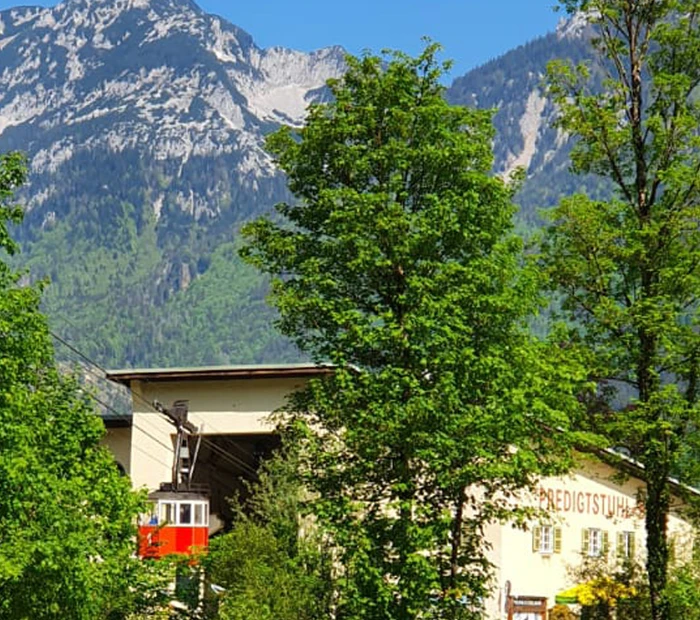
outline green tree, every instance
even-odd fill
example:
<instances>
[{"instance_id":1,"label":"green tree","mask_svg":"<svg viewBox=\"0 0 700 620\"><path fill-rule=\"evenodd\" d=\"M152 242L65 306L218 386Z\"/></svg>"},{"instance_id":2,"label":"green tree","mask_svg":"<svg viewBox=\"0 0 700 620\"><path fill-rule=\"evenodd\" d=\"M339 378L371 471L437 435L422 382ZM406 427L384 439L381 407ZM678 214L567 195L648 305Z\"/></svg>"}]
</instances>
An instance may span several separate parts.
<instances>
[{"instance_id":1,"label":"green tree","mask_svg":"<svg viewBox=\"0 0 700 620\"><path fill-rule=\"evenodd\" d=\"M319 528L312 523L301 521L299 506L303 492L297 473L297 463L294 451L286 450L278 453L261 468L259 481L251 487L251 495L244 507L237 501L232 505L236 511L236 519L231 531L213 541L206 561L208 581L226 589L218 596L216 617L220 620L315 620L331 617L330 598L331 558L326 549Z\"/></svg>"},{"instance_id":2,"label":"green tree","mask_svg":"<svg viewBox=\"0 0 700 620\"><path fill-rule=\"evenodd\" d=\"M41 287L21 285L20 276L0 259L0 617L15 620L120 618L134 608L141 593L130 580L140 572L133 555L136 516L140 503L139 497L131 492L128 479L120 476L112 457L99 444L105 429L74 378L59 374L53 358L53 350L45 318L39 311ZM8 255L17 251L7 225L21 221L22 210L12 202L12 192L24 182L26 172L22 157L16 154L0 155L0 248Z\"/></svg>"},{"instance_id":3,"label":"green tree","mask_svg":"<svg viewBox=\"0 0 700 620\"><path fill-rule=\"evenodd\" d=\"M667 589L672 618L681 618L685 620L700 620L700 562L696 555L693 559L674 564L669 571L668 584Z\"/></svg>"},{"instance_id":4,"label":"green tree","mask_svg":"<svg viewBox=\"0 0 700 620\"><path fill-rule=\"evenodd\" d=\"M594 45L607 76L600 90L590 88L589 68L560 62L550 66L550 89L560 110L559 127L577 139L571 163L576 173L600 175L614 184L614 195L607 202L580 195L568 197L551 213L552 223L545 246L546 262L570 322L569 337L573 345L581 345L589 354L591 377L599 386L597 397L589 402L589 427L603 435L609 446L623 448L645 466L647 485L646 500L647 568L652 616L655 620L669 619L669 602L664 594L669 560L667 526L670 498L668 479L670 474L691 475L679 466L691 463L686 451L696 442L698 374L700 347L697 310L700 287L700 143L698 136L700 113L694 94L700 80L700 3L696 0L572 0L561 3L570 11L584 10L597 31Z\"/></svg>"},{"instance_id":5,"label":"green tree","mask_svg":"<svg viewBox=\"0 0 700 620\"><path fill-rule=\"evenodd\" d=\"M389 57L350 57L344 79L329 82L334 101L310 107L306 126L297 133L283 128L267 141L299 202L276 206L280 217L260 219L245 228L245 258L274 277L272 300L280 314L279 328L317 362L332 362L335 371L295 396L289 407L295 439L303 448L301 471L313 499L311 509L338 547L337 618L406 619L420 617L458 618L477 613L488 590L489 567L482 538L483 525L495 519L523 516L507 499L512 493L532 484L537 474L560 472L559 448L564 446L543 429L566 428L569 372L556 362L559 353L529 339L523 321L537 306L535 273L521 267L521 243L512 233L512 188L491 174L492 113L447 105L439 79L446 67L436 61L437 46L430 43L417 59L396 52Z\"/></svg>"}]
</instances>

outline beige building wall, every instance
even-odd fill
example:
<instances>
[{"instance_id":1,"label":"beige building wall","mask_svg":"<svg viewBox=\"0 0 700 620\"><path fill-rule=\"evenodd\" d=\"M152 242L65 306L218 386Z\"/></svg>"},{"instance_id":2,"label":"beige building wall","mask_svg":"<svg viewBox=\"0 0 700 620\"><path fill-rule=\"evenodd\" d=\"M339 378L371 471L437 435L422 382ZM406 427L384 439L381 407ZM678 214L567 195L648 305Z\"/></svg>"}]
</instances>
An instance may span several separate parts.
<instances>
[{"instance_id":1,"label":"beige building wall","mask_svg":"<svg viewBox=\"0 0 700 620\"><path fill-rule=\"evenodd\" d=\"M623 550L617 548L619 535L629 537L624 532L632 533L637 560L642 560L646 543L643 507L637 502L645 488L644 482L634 477L621 478L620 472L592 457L581 456L577 468L567 477L542 479L537 495L524 498L524 502L549 511L549 518L534 520L527 531L508 525L493 525L487 535L492 547L490 558L495 566L497 589L487 605L488 618L506 618L505 601L507 590L514 596L539 596L548 598L548 608L553 607L555 595L579 583L571 572L580 566L591 551L584 552L584 536L590 543L590 529L600 530L601 543L606 537L608 546L606 557L614 561ZM692 543L692 527L675 512L669 519L669 532L679 548L689 548ZM538 542L532 531L541 525L549 525L560 530L560 546L545 550L534 545Z\"/></svg>"},{"instance_id":2,"label":"beige building wall","mask_svg":"<svg viewBox=\"0 0 700 620\"><path fill-rule=\"evenodd\" d=\"M135 488L145 487L151 490L158 488L160 483L170 481L173 455L174 428L166 419L146 404L156 400L168 408L177 400L189 400L189 420L199 428L204 435L229 434L269 434L275 429L269 415L284 404L287 395L303 386L305 380L296 378L276 379L239 379L160 382L133 381L131 385L134 409L130 461L130 472Z\"/></svg>"},{"instance_id":3,"label":"beige building wall","mask_svg":"<svg viewBox=\"0 0 700 620\"><path fill-rule=\"evenodd\" d=\"M561 529L560 548L544 551L533 547L533 528L540 526L539 520L533 521L527 531L505 524L491 524L485 531L489 559L495 567L495 593L486 603L488 618L506 619L505 606L506 589L514 596L547 596L549 609L553 606L555 595L577 584L570 571L582 563L582 530L596 529L607 533L609 554L616 554L618 532L633 532L637 554L643 553L645 542L643 511L638 508L638 499L645 483L634 477L621 478L619 472L593 457L581 456L578 467L567 477L542 479L537 494L522 498L523 503L549 510L549 519L541 522ZM204 435L231 434L270 434L274 427L269 415L282 406L290 393L304 386L309 377L297 377L172 380L131 380L130 385L133 392L133 429L110 429L105 441L129 473L136 488L156 489L171 478L174 430L171 424L147 404L157 400L168 408L177 400L189 400L189 419ZM670 520L670 533L678 542L677 548L691 548L691 528L675 513Z\"/></svg>"},{"instance_id":4,"label":"beige building wall","mask_svg":"<svg viewBox=\"0 0 700 620\"><path fill-rule=\"evenodd\" d=\"M101 443L109 449L114 456L116 461L122 466L128 475L131 471L131 452L132 444L131 439L132 429L129 427L118 427L116 428L107 428L106 433Z\"/></svg>"}]
</instances>

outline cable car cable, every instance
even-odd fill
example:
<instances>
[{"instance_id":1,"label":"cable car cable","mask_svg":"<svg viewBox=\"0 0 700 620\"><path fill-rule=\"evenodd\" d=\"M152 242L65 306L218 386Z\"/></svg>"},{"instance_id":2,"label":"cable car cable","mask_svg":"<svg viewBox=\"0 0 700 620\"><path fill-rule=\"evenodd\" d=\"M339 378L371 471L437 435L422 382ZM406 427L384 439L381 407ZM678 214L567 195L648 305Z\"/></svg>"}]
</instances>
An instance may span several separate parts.
<instances>
[{"instance_id":1,"label":"cable car cable","mask_svg":"<svg viewBox=\"0 0 700 620\"><path fill-rule=\"evenodd\" d=\"M202 435L202 442L211 446L217 446L211 450L216 451L222 456L228 457L234 460L232 464L236 465L246 470L257 480L258 477L256 469L235 455L218 445L213 443L208 437ZM55 339L63 344L87 363L99 369L103 374L99 375L87 367L86 370L98 378L115 383L107 375L107 371L76 348L59 336L50 331L51 334ZM152 403L147 400L139 394L134 392L129 388L127 388L132 397L139 399L151 409L153 409ZM156 410L144 412L145 413L158 413ZM249 454L244 451L246 456ZM237 447L241 451L243 450Z\"/></svg>"},{"instance_id":2,"label":"cable car cable","mask_svg":"<svg viewBox=\"0 0 700 620\"><path fill-rule=\"evenodd\" d=\"M234 455L226 451L212 441L207 436L202 435L202 442L207 445L221 456L229 461L229 463L248 471L255 481L258 479L257 471L252 467ZM107 376L107 371L102 367L65 340L56 334L51 330L49 330L50 335L65 346L72 351L87 363L100 370L104 375L103 379L111 382L115 382ZM129 388L127 388L130 394L144 403L152 410L144 413L159 413L153 409L153 404L140 395ZM135 427L165 447L164 443L159 441L152 435L146 432L141 427ZM128 420L128 415L123 417ZM112 411L114 411L111 407L107 407ZM132 415L132 426L134 424ZM173 450L169 446L168 450ZM92 374L99 377L93 372Z\"/></svg>"},{"instance_id":3,"label":"cable car cable","mask_svg":"<svg viewBox=\"0 0 700 620\"><path fill-rule=\"evenodd\" d=\"M231 464L248 471L250 475L254 480L258 479L257 471L252 467L233 454L225 450L206 435L201 435L203 443L209 446L212 451L217 453L224 458ZM154 411L143 413L159 413L153 409L153 403L149 401L141 395L129 389L129 391L133 397L139 400Z\"/></svg>"},{"instance_id":4,"label":"cable car cable","mask_svg":"<svg viewBox=\"0 0 700 620\"><path fill-rule=\"evenodd\" d=\"M169 446L154 435L133 422L133 417L128 414L121 413L95 395L88 391L84 391L83 393L106 409L114 414L113 419L118 420L131 421L132 426L160 445L168 450L172 450L172 446ZM167 468L170 465L165 464Z\"/></svg>"},{"instance_id":5,"label":"cable car cable","mask_svg":"<svg viewBox=\"0 0 700 620\"><path fill-rule=\"evenodd\" d=\"M253 480L258 480L257 470L238 457L217 444L211 438L206 435L201 435L203 443L209 446L212 451L217 453L224 458L231 464L247 471ZM143 413L159 413L153 408L153 404L140 394L135 392L131 389L127 388L132 396L146 405L152 410ZM145 383L149 383L146 379ZM114 381L110 380L107 376L107 380Z\"/></svg>"}]
</instances>

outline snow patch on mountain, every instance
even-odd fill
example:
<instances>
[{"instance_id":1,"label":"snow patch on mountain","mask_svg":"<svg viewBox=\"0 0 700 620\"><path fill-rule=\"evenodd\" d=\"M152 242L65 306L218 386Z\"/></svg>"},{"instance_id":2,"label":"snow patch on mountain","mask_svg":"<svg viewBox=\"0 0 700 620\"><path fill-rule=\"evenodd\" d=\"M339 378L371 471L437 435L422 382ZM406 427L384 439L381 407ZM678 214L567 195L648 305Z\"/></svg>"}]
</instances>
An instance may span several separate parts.
<instances>
[{"instance_id":1,"label":"snow patch on mountain","mask_svg":"<svg viewBox=\"0 0 700 620\"><path fill-rule=\"evenodd\" d=\"M0 39L0 50L1 50L13 41L17 36L18 35L11 35L13 36L6 37L2 39Z\"/></svg>"},{"instance_id":2,"label":"snow patch on mountain","mask_svg":"<svg viewBox=\"0 0 700 620\"><path fill-rule=\"evenodd\" d=\"M252 112L262 118L278 122L291 122L296 125L302 125L309 102L308 97L310 93L324 86L327 80L342 74L344 67L342 51L338 48L329 48L310 54L277 47L261 50L254 50L251 56L252 65L258 69L263 79L256 79L251 76L236 76L240 92L245 96Z\"/></svg>"},{"instance_id":3,"label":"snow patch on mountain","mask_svg":"<svg viewBox=\"0 0 700 620\"><path fill-rule=\"evenodd\" d=\"M216 110L229 128L233 130L241 130L244 126L244 117L240 106L236 104L230 92L228 91L219 84L215 86L209 87L202 93L203 100Z\"/></svg>"},{"instance_id":4,"label":"snow patch on mountain","mask_svg":"<svg viewBox=\"0 0 700 620\"><path fill-rule=\"evenodd\" d=\"M31 166L32 172L38 173L47 172L56 172L62 163L70 159L74 152L74 145L67 140L62 140L51 145L50 149L43 149L36 153L31 162Z\"/></svg>"},{"instance_id":5,"label":"snow patch on mountain","mask_svg":"<svg viewBox=\"0 0 700 620\"><path fill-rule=\"evenodd\" d=\"M38 19L36 23L36 27L41 28L49 28L51 29L56 27L57 22L52 12L50 11L45 11L40 14Z\"/></svg>"},{"instance_id":6,"label":"snow patch on mountain","mask_svg":"<svg viewBox=\"0 0 700 620\"><path fill-rule=\"evenodd\" d=\"M238 44L236 34L232 31L223 27L220 19L215 18L211 20L211 36L214 40L209 43L208 48L213 55L222 63L236 63L240 60L232 51Z\"/></svg>"},{"instance_id":7,"label":"snow patch on mountain","mask_svg":"<svg viewBox=\"0 0 700 620\"><path fill-rule=\"evenodd\" d=\"M162 192L156 199L153 203L154 216L157 222L160 218L165 198L165 196Z\"/></svg>"},{"instance_id":8,"label":"snow patch on mountain","mask_svg":"<svg viewBox=\"0 0 700 620\"><path fill-rule=\"evenodd\" d=\"M36 19L41 14L41 9L37 7L21 7L23 8L10 10L10 19L11 17L13 27L18 27L26 24Z\"/></svg>"},{"instance_id":9,"label":"snow patch on mountain","mask_svg":"<svg viewBox=\"0 0 700 620\"><path fill-rule=\"evenodd\" d=\"M9 127L23 124L34 119L45 111L47 106L40 90L36 90L18 94L8 103L0 108L0 135Z\"/></svg>"}]
</instances>

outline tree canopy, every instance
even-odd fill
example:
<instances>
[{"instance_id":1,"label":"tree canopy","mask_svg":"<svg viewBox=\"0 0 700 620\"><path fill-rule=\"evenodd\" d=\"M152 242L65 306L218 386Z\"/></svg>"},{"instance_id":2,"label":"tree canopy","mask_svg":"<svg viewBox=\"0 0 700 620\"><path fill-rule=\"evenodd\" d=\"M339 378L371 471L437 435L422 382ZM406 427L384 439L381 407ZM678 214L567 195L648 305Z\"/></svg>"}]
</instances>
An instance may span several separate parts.
<instances>
[{"instance_id":1,"label":"tree canopy","mask_svg":"<svg viewBox=\"0 0 700 620\"><path fill-rule=\"evenodd\" d=\"M525 319L538 308L537 275L523 264L520 241L512 234L512 187L491 174L493 133L490 113L446 104L440 78L446 66L436 61L438 46L430 43L417 59L403 55L349 57L346 76L329 84L334 100L310 107L306 126L298 131L284 128L267 140L298 202L277 205L277 216L260 219L245 228L245 258L273 277L272 301L280 314L279 329L317 362L332 362L335 371L293 397L289 429L302 449L300 470L311 495L310 509L335 543L342 574L337 581L337 618L407 619L421 616L459 618L478 612L488 590L489 566L481 534L486 522L524 516L507 501L510 494L531 485L539 474L563 471L568 410L575 409L570 387L577 375L558 362L560 352L530 338ZM552 428L562 429L561 441L552 438Z\"/></svg>"},{"instance_id":2,"label":"tree canopy","mask_svg":"<svg viewBox=\"0 0 700 620\"><path fill-rule=\"evenodd\" d=\"M139 567L134 559L135 519L141 503L139 496L131 492L129 479L120 475L112 456L100 444L105 428L74 377L60 373L54 361L52 344L46 320L39 310L41 286L26 286L6 262L0 259L0 617L15 620L120 618L136 608L143 591L138 588ZM23 183L26 173L23 158L16 154L0 155L0 246L6 254L17 250L7 225L20 221L23 212L12 200L13 191Z\"/></svg>"},{"instance_id":3,"label":"tree canopy","mask_svg":"<svg viewBox=\"0 0 700 620\"><path fill-rule=\"evenodd\" d=\"M589 68L560 62L550 66L550 89L560 110L559 128L577 138L572 157L573 171L607 178L616 189L609 201L595 200L583 194L565 198L553 212L545 246L545 261L554 287L562 296L571 350L586 350L591 379L598 384L597 396L588 401L588 427L603 435L608 446L622 449L644 465L648 484L646 499L647 565L653 619L670 618L665 591L669 557L667 522L670 504L668 477L672 474L697 482L697 473L687 469L698 458L686 458L697 444L700 335L698 328L698 295L700 291L700 146L697 89L700 79L700 2L694 0L587 0L562 2L570 12L584 10L597 31L593 42L607 76L603 83L592 87Z\"/></svg>"}]
</instances>

